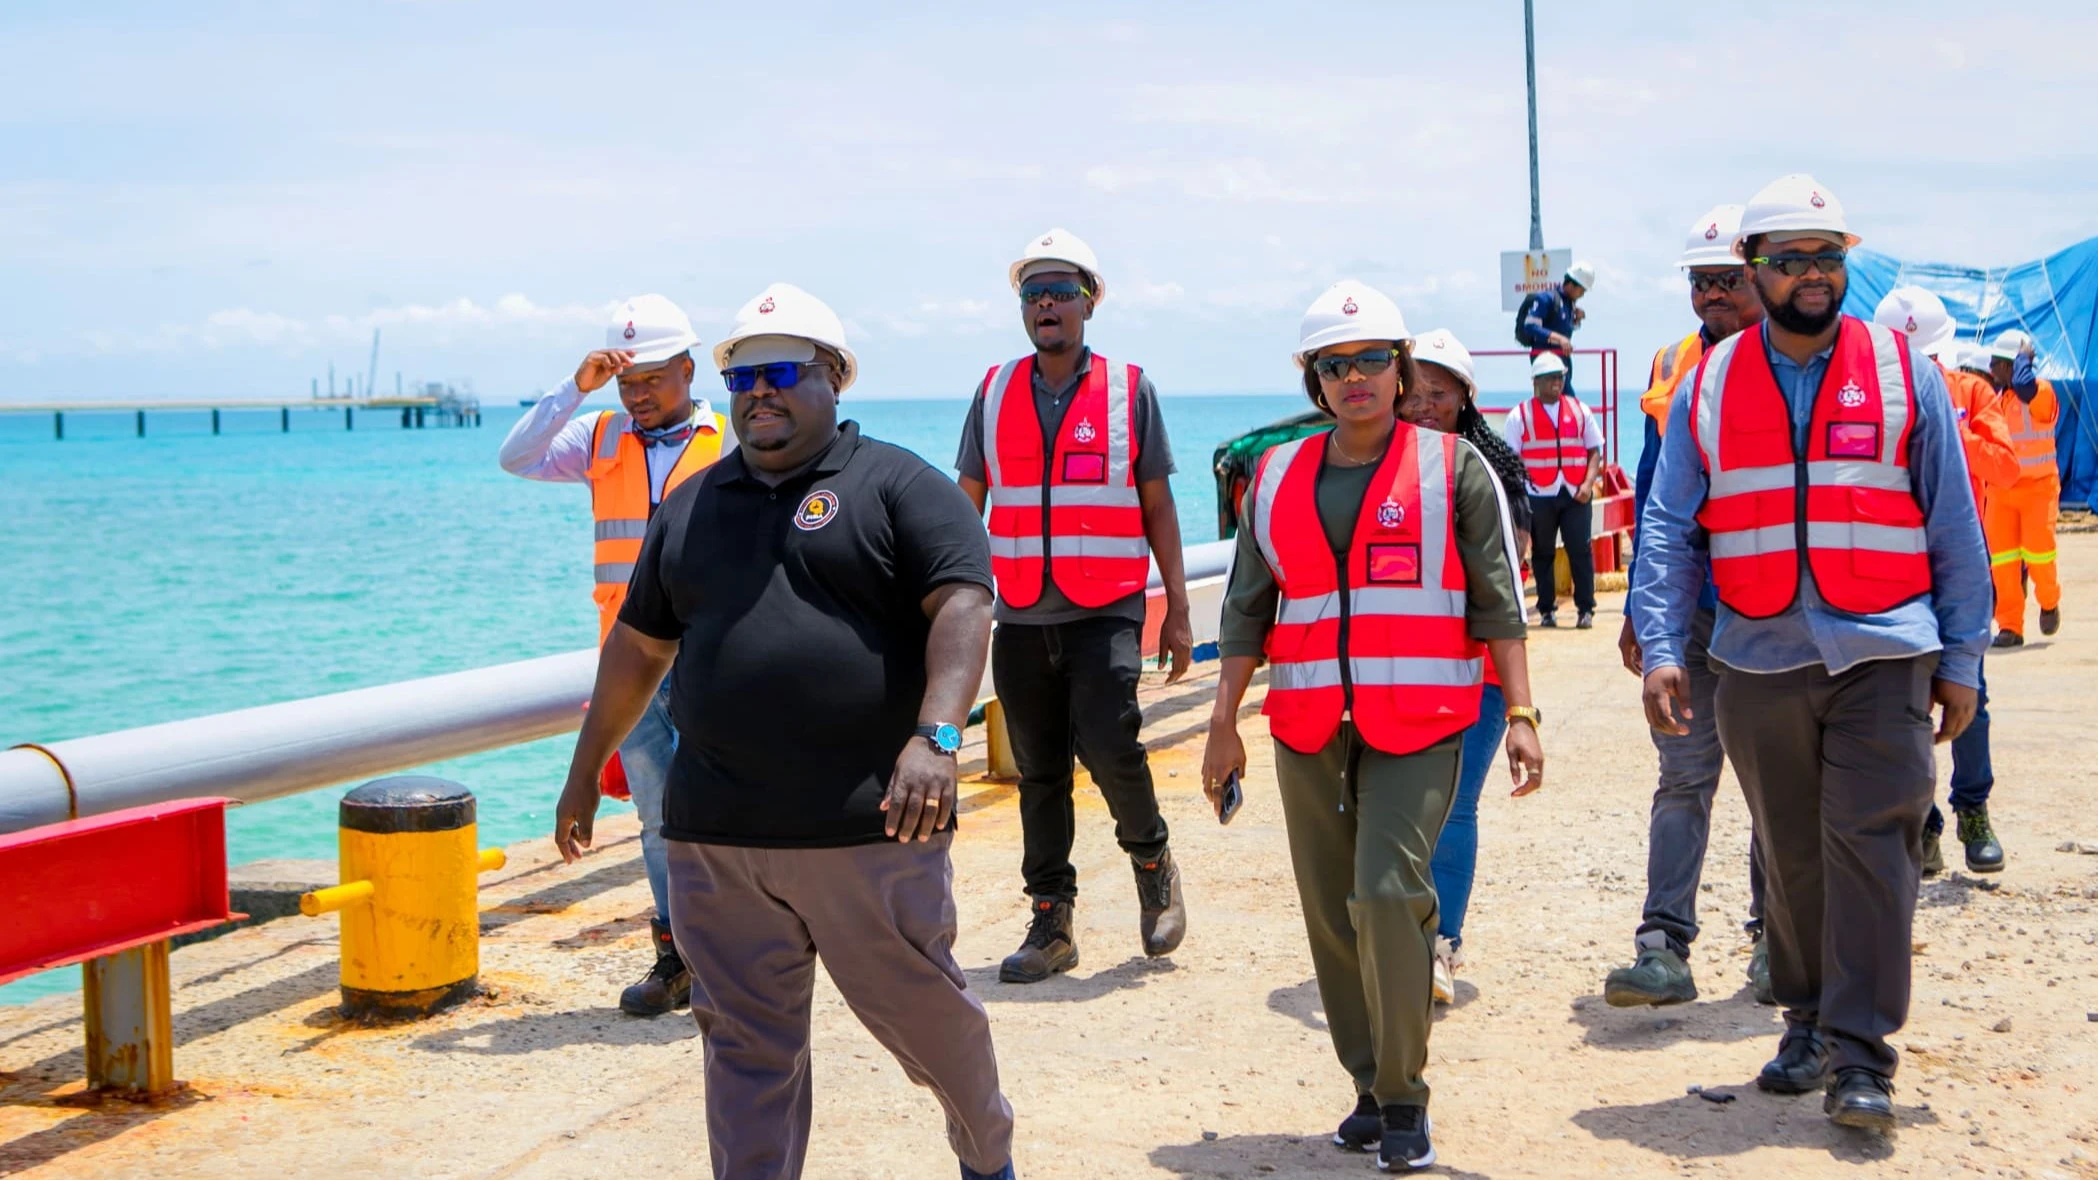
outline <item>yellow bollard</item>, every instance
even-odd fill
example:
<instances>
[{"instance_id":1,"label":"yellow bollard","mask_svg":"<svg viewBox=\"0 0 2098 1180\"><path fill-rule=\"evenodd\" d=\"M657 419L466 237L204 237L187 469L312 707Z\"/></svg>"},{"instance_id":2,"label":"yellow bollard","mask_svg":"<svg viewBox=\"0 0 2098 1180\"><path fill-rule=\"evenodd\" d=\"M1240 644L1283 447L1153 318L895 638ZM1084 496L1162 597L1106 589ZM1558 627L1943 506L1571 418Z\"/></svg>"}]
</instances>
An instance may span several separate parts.
<instances>
[{"instance_id":1,"label":"yellow bollard","mask_svg":"<svg viewBox=\"0 0 2098 1180\"><path fill-rule=\"evenodd\" d=\"M430 777L405 776L373 781L346 794L339 807L340 885L303 895L300 912L310 915L341 911L341 989L346 1016L422 1016L460 1001L478 991L478 873L502 867L506 858L500 849L477 850L476 800L458 784Z\"/></svg>"}]
</instances>

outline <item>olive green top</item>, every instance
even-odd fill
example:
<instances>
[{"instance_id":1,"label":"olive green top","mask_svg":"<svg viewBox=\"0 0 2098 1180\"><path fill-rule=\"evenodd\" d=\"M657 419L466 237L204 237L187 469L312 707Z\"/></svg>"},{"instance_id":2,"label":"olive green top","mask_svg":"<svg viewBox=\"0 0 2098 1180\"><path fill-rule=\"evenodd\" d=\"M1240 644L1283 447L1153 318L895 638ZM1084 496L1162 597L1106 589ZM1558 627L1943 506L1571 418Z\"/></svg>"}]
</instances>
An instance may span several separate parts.
<instances>
[{"instance_id":1,"label":"olive green top","mask_svg":"<svg viewBox=\"0 0 2098 1180\"><path fill-rule=\"evenodd\" d=\"M1526 634L1524 611L1495 475L1469 444L1459 446L1455 480L1454 529L1457 549L1465 570L1468 633L1477 640L1521 638ZM1218 649L1222 657L1260 656L1277 614L1280 588L1253 535L1251 506L1242 503L1236 557L1221 617ZM1327 539L1337 558L1351 547L1353 531L1379 463L1349 468L1328 462L1321 463L1315 487L1316 505Z\"/></svg>"}]
</instances>

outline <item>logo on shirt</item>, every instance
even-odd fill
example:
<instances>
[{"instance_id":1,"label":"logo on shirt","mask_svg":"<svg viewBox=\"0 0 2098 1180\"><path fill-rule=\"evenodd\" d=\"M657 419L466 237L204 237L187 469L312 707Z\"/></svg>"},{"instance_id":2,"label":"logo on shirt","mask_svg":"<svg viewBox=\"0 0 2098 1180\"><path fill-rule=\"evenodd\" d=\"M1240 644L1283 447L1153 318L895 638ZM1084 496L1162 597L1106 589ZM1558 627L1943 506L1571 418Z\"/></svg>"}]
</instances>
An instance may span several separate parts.
<instances>
[{"instance_id":1,"label":"logo on shirt","mask_svg":"<svg viewBox=\"0 0 2098 1180\"><path fill-rule=\"evenodd\" d=\"M629 340L635 339L637 333L633 321L628 321L623 332L623 338Z\"/></svg>"},{"instance_id":2,"label":"logo on shirt","mask_svg":"<svg viewBox=\"0 0 2098 1180\"><path fill-rule=\"evenodd\" d=\"M1703 236L1708 241L1716 240L1719 234L1716 222L1709 225Z\"/></svg>"},{"instance_id":3,"label":"logo on shirt","mask_svg":"<svg viewBox=\"0 0 2098 1180\"><path fill-rule=\"evenodd\" d=\"M1080 423L1074 428L1073 436L1076 441L1082 444L1089 444L1096 438L1097 432L1088 419L1082 418Z\"/></svg>"},{"instance_id":4,"label":"logo on shirt","mask_svg":"<svg viewBox=\"0 0 2098 1180\"><path fill-rule=\"evenodd\" d=\"M775 308L775 304L774 300L771 296L767 296L757 307L758 314L770 314Z\"/></svg>"},{"instance_id":5,"label":"logo on shirt","mask_svg":"<svg viewBox=\"0 0 2098 1180\"><path fill-rule=\"evenodd\" d=\"M839 509L839 501L836 495L828 490L819 490L810 493L801 503L797 509L794 520L796 527L803 531L814 531L823 527L837 516Z\"/></svg>"},{"instance_id":6,"label":"logo on shirt","mask_svg":"<svg viewBox=\"0 0 2098 1180\"><path fill-rule=\"evenodd\" d=\"M1386 529L1395 529L1405 520L1405 509L1393 499L1388 498L1378 506L1376 517L1379 526Z\"/></svg>"},{"instance_id":7,"label":"logo on shirt","mask_svg":"<svg viewBox=\"0 0 2098 1180\"><path fill-rule=\"evenodd\" d=\"M1867 397L1866 393L1854 380L1850 380L1838 391L1838 400L1840 405L1847 409L1855 409L1865 404Z\"/></svg>"},{"instance_id":8,"label":"logo on shirt","mask_svg":"<svg viewBox=\"0 0 2098 1180\"><path fill-rule=\"evenodd\" d=\"M1343 314L1351 316L1357 314L1359 309L1355 301L1350 297L1345 300L1340 309Z\"/></svg>"}]
</instances>

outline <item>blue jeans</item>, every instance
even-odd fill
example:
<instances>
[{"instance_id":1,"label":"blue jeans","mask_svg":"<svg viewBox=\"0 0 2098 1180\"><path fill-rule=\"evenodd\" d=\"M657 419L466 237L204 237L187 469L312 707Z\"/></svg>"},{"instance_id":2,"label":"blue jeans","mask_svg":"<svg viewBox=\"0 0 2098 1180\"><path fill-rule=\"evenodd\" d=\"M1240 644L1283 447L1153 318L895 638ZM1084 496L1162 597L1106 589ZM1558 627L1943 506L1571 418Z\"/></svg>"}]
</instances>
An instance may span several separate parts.
<instances>
[{"instance_id":1,"label":"blue jeans","mask_svg":"<svg viewBox=\"0 0 2098 1180\"><path fill-rule=\"evenodd\" d=\"M1475 874L1478 840L1477 812L1486 777L1497 762L1497 751L1507 727L1504 690L1498 684L1484 685L1478 721L1464 732L1457 794L1437 840L1430 867L1439 904L1439 933L1455 946L1461 946L1461 933Z\"/></svg>"},{"instance_id":2,"label":"blue jeans","mask_svg":"<svg viewBox=\"0 0 2098 1180\"><path fill-rule=\"evenodd\" d=\"M1989 740L1988 696L1984 661L1975 717L1969 726L1952 744L1953 767L1950 782L1950 804L1956 811L1971 810L1985 806L1994 785ZM1943 831L1943 815L1934 803L1926 827L1932 831Z\"/></svg>"},{"instance_id":3,"label":"blue jeans","mask_svg":"<svg viewBox=\"0 0 2098 1180\"><path fill-rule=\"evenodd\" d=\"M669 712L669 679L667 675L639 722L618 749L630 794L641 824L642 855L653 898L657 922L669 923L668 855L661 832L667 777L679 740Z\"/></svg>"}]
</instances>

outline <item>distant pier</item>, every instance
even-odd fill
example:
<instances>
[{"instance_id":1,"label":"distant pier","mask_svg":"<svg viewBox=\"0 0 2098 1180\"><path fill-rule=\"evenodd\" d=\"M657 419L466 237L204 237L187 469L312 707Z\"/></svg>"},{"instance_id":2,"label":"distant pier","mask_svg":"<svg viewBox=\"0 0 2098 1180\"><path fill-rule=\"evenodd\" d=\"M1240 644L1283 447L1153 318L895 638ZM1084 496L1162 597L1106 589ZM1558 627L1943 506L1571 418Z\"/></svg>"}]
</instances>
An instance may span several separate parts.
<instances>
[{"instance_id":1,"label":"distant pier","mask_svg":"<svg viewBox=\"0 0 2098 1180\"><path fill-rule=\"evenodd\" d=\"M222 410L278 410L281 431L289 434L292 410L341 410L345 430L354 430L357 410L391 416L397 411L400 429L420 429L429 426L452 427L480 427L481 415L478 399L454 395L434 396L399 396L364 398L249 399L122 401L91 400L56 402L0 403L0 413L35 413L52 415L54 439L64 440L66 414L133 413L137 437L145 437L148 412L209 410L212 435L220 434Z\"/></svg>"}]
</instances>

